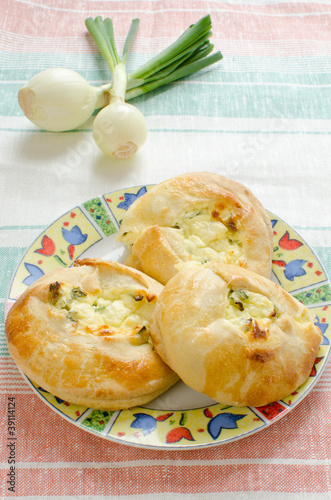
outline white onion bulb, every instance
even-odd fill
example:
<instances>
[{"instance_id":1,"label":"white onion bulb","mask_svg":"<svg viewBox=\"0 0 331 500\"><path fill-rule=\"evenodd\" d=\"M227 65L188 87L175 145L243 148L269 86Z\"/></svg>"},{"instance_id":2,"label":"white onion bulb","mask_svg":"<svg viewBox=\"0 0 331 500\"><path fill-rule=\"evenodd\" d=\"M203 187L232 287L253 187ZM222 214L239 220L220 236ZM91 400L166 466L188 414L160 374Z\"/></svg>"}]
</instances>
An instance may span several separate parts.
<instances>
[{"instance_id":1,"label":"white onion bulb","mask_svg":"<svg viewBox=\"0 0 331 500\"><path fill-rule=\"evenodd\" d=\"M134 106L120 100L110 104L101 110L97 115L94 121L93 128L93 133L94 139L98 147L106 154L118 159L129 159L142 147L146 140L147 136L147 126L143 114Z\"/></svg>"},{"instance_id":2,"label":"white onion bulb","mask_svg":"<svg viewBox=\"0 0 331 500\"><path fill-rule=\"evenodd\" d=\"M19 104L26 117L32 122L40 128L50 131L62 131L71 130L77 127L86 121L97 107L100 90L92 86L80 75L76 72L69 69L59 68L49 68L33 76L32 79L21 88L18 95Z\"/></svg>"}]
</instances>

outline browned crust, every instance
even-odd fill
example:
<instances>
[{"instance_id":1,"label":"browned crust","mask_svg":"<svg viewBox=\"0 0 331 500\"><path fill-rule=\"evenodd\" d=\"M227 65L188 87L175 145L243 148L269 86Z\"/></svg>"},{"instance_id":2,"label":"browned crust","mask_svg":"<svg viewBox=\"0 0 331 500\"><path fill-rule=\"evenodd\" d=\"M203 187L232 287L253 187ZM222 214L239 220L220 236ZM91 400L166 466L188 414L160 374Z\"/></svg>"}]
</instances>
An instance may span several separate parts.
<instances>
[{"instance_id":1,"label":"browned crust","mask_svg":"<svg viewBox=\"0 0 331 500\"><path fill-rule=\"evenodd\" d=\"M130 279L140 293L144 293L149 301L155 301L162 289L161 285L138 271L117 263L107 262L97 259L87 259L75 262L75 267L57 270L43 277L29 288L13 305L7 317L5 329L8 346L10 353L19 367L29 378L54 395L70 402L96 408L112 410L127 408L136 405L146 403L166 390L179 379L156 353L150 343L139 345L133 345L119 335L82 335L70 333L65 325L65 317L54 308L49 300L49 286L56 280L78 286L93 287L104 284L109 277L115 273L120 287L122 276L126 276L125 287Z\"/></svg>"},{"instance_id":2,"label":"browned crust","mask_svg":"<svg viewBox=\"0 0 331 500\"><path fill-rule=\"evenodd\" d=\"M177 273L177 266L189 259L189 255L181 247L181 242L177 239L176 234L172 228L163 228L155 225L147 228L143 235L137 239L134 245L132 253L127 262L131 262L132 257L143 266L144 272L156 280L164 285Z\"/></svg>"},{"instance_id":3,"label":"browned crust","mask_svg":"<svg viewBox=\"0 0 331 500\"><path fill-rule=\"evenodd\" d=\"M214 263L206 268L194 265L187 265L166 285L159 298L153 317L151 333L155 347L161 356L179 375L186 384L222 403L238 406L262 406L283 398L295 391L309 376L318 352L322 336L307 308L273 282L256 274L238 267ZM245 289L264 295L274 303L277 313L263 333L252 326L251 330L244 332L224 318L224 313L229 289Z\"/></svg>"},{"instance_id":4,"label":"browned crust","mask_svg":"<svg viewBox=\"0 0 331 500\"><path fill-rule=\"evenodd\" d=\"M226 225L229 231L235 232L241 224L244 232L244 253L238 265L270 278L271 274L271 266L273 247L273 237L270 220L264 208L254 195L243 185L225 177L217 174L205 172L182 174L162 182L155 186L131 206L123 219L118 239L126 244L132 252L131 262L136 262L138 266L151 276L164 284L178 271L178 265L191 259L173 229L179 216L192 209L207 208L215 219L220 221ZM229 212L233 212L231 217L225 217Z\"/></svg>"}]
</instances>

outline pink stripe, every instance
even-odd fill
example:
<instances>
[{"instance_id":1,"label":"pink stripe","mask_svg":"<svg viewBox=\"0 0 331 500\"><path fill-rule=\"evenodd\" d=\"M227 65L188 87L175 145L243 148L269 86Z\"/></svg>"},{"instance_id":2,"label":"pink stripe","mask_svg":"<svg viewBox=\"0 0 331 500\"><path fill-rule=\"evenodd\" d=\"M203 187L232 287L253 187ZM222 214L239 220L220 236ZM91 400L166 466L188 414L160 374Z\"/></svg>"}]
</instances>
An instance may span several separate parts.
<instances>
[{"instance_id":1,"label":"pink stripe","mask_svg":"<svg viewBox=\"0 0 331 500\"><path fill-rule=\"evenodd\" d=\"M322 40L266 40L262 41L256 40L245 40L217 39L217 34L214 33L212 40L216 50L220 50L225 57L237 55L242 56L255 56L284 57L316 56L321 55L327 56L331 54L331 42L326 42ZM0 39L0 50L18 53L76 54L98 54L99 52L97 48L92 41L86 42L87 33L76 37L44 38L41 46L39 37L25 37L13 35L9 36L7 34ZM132 48L131 53L134 59L135 54L156 54L169 45L174 38L170 39L156 38L149 40L138 37ZM121 40L117 40L118 49L121 51ZM122 43L124 43L124 38L122 38ZM177 35L181 32L178 30Z\"/></svg>"},{"instance_id":2,"label":"pink stripe","mask_svg":"<svg viewBox=\"0 0 331 500\"><path fill-rule=\"evenodd\" d=\"M78 496L92 494L96 495L136 495L162 493L198 493L254 491L295 492L327 492L329 484L327 471L323 466L255 465L234 465L196 466L184 466L176 467L175 460L173 465L161 465L115 469L110 467L102 469L65 469L19 470L17 474L17 494L22 496L29 495L68 495L68 490ZM6 472L1 470L2 484L6 482Z\"/></svg>"},{"instance_id":3,"label":"pink stripe","mask_svg":"<svg viewBox=\"0 0 331 500\"><path fill-rule=\"evenodd\" d=\"M54 9L65 13L67 11L89 13L95 15L99 15L102 11L106 14L114 11L127 12L152 11L155 13L171 10L179 11L182 13L186 11L204 11L208 12L219 11L232 11L240 13L264 14L277 16L292 13L299 15L303 15L326 12L331 10L329 5L325 3L297 3L289 1L286 3L276 3L269 5L258 5L246 3L242 5L217 2L208 2L208 9L205 2L197 2L185 5L186 4L179 5L177 0L167 0L155 3L151 3L147 1L123 2L119 0L110 2L106 1L96 1L92 3L88 1L80 1L78 6L74 0L44 0L39 3L43 8ZM16 12L29 6L29 3L24 3L19 0L14 0L17 5L14 7ZM30 7L35 8L38 3L31 0ZM12 0L7 0L9 6L13 4Z\"/></svg>"},{"instance_id":4,"label":"pink stripe","mask_svg":"<svg viewBox=\"0 0 331 500\"><path fill-rule=\"evenodd\" d=\"M108 462L110 454L112 462L130 460L142 460L166 458L174 458L183 460L204 459L212 460L229 459L248 459L252 458L269 459L273 458L306 460L307 456L322 459L328 459L331 446L331 424L329 416L329 409L331 405L331 392L318 391L311 394L285 417L269 427L250 437L224 445L204 449L197 451L170 452L154 450L143 450L113 443L93 435L65 420L52 410L35 395L16 394L16 414L18 439L25 443L17 448L17 461L46 462ZM0 400L1 414L6 415L7 396L1 395ZM0 461L6 461L6 452L3 448L0 452Z\"/></svg>"},{"instance_id":5,"label":"pink stripe","mask_svg":"<svg viewBox=\"0 0 331 500\"><path fill-rule=\"evenodd\" d=\"M0 371L5 371L9 369L17 369L18 372L18 369L14 360L10 357L0 357Z\"/></svg>"},{"instance_id":6,"label":"pink stripe","mask_svg":"<svg viewBox=\"0 0 331 500\"><path fill-rule=\"evenodd\" d=\"M230 40L239 40L243 37L247 40L288 40L297 39L329 41L331 37L330 24L330 15L313 15L316 13L331 12L331 5L315 4L280 4L266 6L246 5L242 6L236 5L208 4L208 10L205 3L196 4L194 11L191 7L177 9L179 4L174 0L162 3L162 8L158 10L160 4L152 5L146 2L133 3L129 2L116 2L110 4L105 2L93 2L93 12L89 3L80 2L78 10L75 2L64 1L60 3L55 0L48 1L47 5L54 8L54 10L27 4L14 0L6 0L6 7L2 6L2 11L12 12L15 8L16 15L3 16L5 23L3 29L9 33L17 33L29 37L80 37L77 52L82 52L83 38L86 32L84 22L86 17L99 15L112 16L117 36L124 37L128 30L131 19L137 16L141 19L139 37L149 39L156 37L176 37L188 26L209 12L211 12L215 37ZM66 9L76 10L75 14L65 13ZM21 23L22 18L29 19L28 23ZM285 14L294 15L278 18ZM311 14L302 18L301 14ZM38 50L43 50L42 44ZM178 10L182 13L178 17ZM65 10L56 10L60 8Z\"/></svg>"}]
</instances>

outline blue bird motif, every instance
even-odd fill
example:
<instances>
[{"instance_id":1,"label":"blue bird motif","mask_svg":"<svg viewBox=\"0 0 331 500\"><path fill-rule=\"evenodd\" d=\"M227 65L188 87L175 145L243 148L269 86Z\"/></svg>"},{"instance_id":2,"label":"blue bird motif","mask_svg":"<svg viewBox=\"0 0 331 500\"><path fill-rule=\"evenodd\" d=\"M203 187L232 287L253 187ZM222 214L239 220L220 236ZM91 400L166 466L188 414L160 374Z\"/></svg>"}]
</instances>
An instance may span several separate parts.
<instances>
[{"instance_id":1,"label":"blue bird motif","mask_svg":"<svg viewBox=\"0 0 331 500\"><path fill-rule=\"evenodd\" d=\"M144 435L147 435L151 433L155 430L157 423L156 419L150 415L143 413L136 413L138 414L134 414L135 420L131 423L130 427L133 428L138 429L142 429Z\"/></svg>"},{"instance_id":2,"label":"blue bird motif","mask_svg":"<svg viewBox=\"0 0 331 500\"><path fill-rule=\"evenodd\" d=\"M64 239L71 245L77 245L81 244L85 242L88 236L87 234L82 234L80 227L76 225L69 230L62 228L62 234Z\"/></svg>"},{"instance_id":3,"label":"blue bird motif","mask_svg":"<svg viewBox=\"0 0 331 500\"><path fill-rule=\"evenodd\" d=\"M294 282L294 278L302 276L306 274L306 272L303 268L302 266L308 261L300 259L296 259L287 263L285 261L279 260L272 260L273 264L277 265L284 268L284 274L287 279Z\"/></svg>"},{"instance_id":4,"label":"blue bird motif","mask_svg":"<svg viewBox=\"0 0 331 500\"><path fill-rule=\"evenodd\" d=\"M29 286L33 283L38 279L44 275L44 272L37 266L33 264L25 263L24 264L25 267L29 273L29 276L24 279L23 282L25 285Z\"/></svg>"},{"instance_id":5,"label":"blue bird motif","mask_svg":"<svg viewBox=\"0 0 331 500\"><path fill-rule=\"evenodd\" d=\"M238 429L237 422L242 419L247 415L245 414L237 414L239 415L228 413L220 413L214 417L208 422L207 429L210 435L214 440L218 438L223 428L224 429Z\"/></svg>"},{"instance_id":6,"label":"blue bird motif","mask_svg":"<svg viewBox=\"0 0 331 500\"><path fill-rule=\"evenodd\" d=\"M124 193L124 196L125 200L121 202L117 205L117 209L118 208L126 210L131 206L134 201L144 195L147 191L147 190L145 186L141 188L140 188L138 192L136 194L132 193Z\"/></svg>"},{"instance_id":7,"label":"blue bird motif","mask_svg":"<svg viewBox=\"0 0 331 500\"><path fill-rule=\"evenodd\" d=\"M172 412L168 413L162 414L154 418L153 416L143 413L138 413L134 414L135 420L131 423L130 427L137 429L142 429L144 435L148 435L154 431L157 425L157 422L161 422L166 420L174 414Z\"/></svg>"},{"instance_id":8,"label":"blue bird motif","mask_svg":"<svg viewBox=\"0 0 331 500\"><path fill-rule=\"evenodd\" d=\"M306 271L301 267L308 261L300 259L296 259L287 263L284 272L286 278L291 281L294 281L294 278L302 276L306 274Z\"/></svg>"}]
</instances>

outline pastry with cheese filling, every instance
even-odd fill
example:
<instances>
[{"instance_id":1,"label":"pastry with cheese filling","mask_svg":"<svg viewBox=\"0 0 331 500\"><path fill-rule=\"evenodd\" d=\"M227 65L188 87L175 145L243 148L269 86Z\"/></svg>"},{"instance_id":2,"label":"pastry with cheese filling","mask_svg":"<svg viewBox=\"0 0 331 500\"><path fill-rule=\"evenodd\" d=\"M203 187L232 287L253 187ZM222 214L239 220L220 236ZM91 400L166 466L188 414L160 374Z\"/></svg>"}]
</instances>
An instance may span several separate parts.
<instances>
[{"instance_id":1,"label":"pastry with cheese filling","mask_svg":"<svg viewBox=\"0 0 331 500\"><path fill-rule=\"evenodd\" d=\"M183 262L192 261L204 264L213 260L238 265L270 278L273 246L273 238L270 220L264 208L252 193L244 185L217 174L202 172L181 175L160 183L134 202L128 210L122 221L118 239L126 244L131 253L127 264L143 271L163 284L176 274Z\"/></svg>"},{"instance_id":2,"label":"pastry with cheese filling","mask_svg":"<svg viewBox=\"0 0 331 500\"><path fill-rule=\"evenodd\" d=\"M108 262L96 259L84 259L75 262L74 267L55 270L39 279L16 301L9 312L6 322L6 334L9 351L19 367L29 378L54 395L66 401L95 408L110 410L122 409L146 403L165 391L178 380L177 375L162 361L153 348L150 337L150 322L157 298L163 287L151 278L136 270L115 262Z\"/></svg>"},{"instance_id":3,"label":"pastry with cheese filling","mask_svg":"<svg viewBox=\"0 0 331 500\"><path fill-rule=\"evenodd\" d=\"M309 376L317 355L322 338L320 330L314 323L314 317L308 309L275 283L246 269L213 261L205 266L190 263L183 266L182 270L168 282L159 296L152 320L151 335L155 348L162 358L181 378L188 386L224 404L239 406L262 406L286 397L298 388Z\"/></svg>"}]
</instances>

